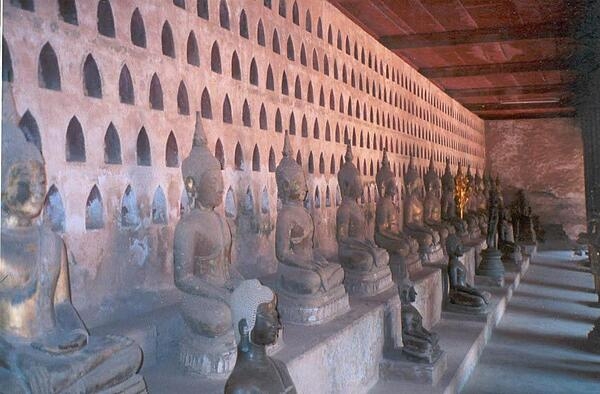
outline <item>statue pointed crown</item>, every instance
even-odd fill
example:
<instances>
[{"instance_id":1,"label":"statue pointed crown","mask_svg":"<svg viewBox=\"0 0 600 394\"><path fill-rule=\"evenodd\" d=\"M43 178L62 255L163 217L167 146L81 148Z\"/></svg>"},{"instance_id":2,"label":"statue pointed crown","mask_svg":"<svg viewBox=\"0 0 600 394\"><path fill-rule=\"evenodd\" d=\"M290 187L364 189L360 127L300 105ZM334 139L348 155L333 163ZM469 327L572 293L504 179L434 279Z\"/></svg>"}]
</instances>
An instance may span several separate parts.
<instances>
[{"instance_id":1,"label":"statue pointed crown","mask_svg":"<svg viewBox=\"0 0 600 394\"><path fill-rule=\"evenodd\" d=\"M202 126L200 112L196 111L196 121L191 150L188 156L182 161L181 170L184 181L189 177L194 178L196 182L199 182L203 174L209 171L221 171L221 166L219 162L210 151L207 146L207 139Z\"/></svg>"},{"instance_id":2,"label":"statue pointed crown","mask_svg":"<svg viewBox=\"0 0 600 394\"><path fill-rule=\"evenodd\" d=\"M388 182L394 181L394 174L392 170L391 171L391 166L387 154L387 150L384 149L383 153L382 164L379 170L376 175L376 183L378 190L379 196L382 197L385 195L384 191L387 186Z\"/></svg>"},{"instance_id":3,"label":"statue pointed crown","mask_svg":"<svg viewBox=\"0 0 600 394\"><path fill-rule=\"evenodd\" d=\"M353 159L353 155L351 145L349 141L346 146L346 152L344 157L346 163L350 162L351 163Z\"/></svg>"},{"instance_id":4,"label":"statue pointed crown","mask_svg":"<svg viewBox=\"0 0 600 394\"><path fill-rule=\"evenodd\" d=\"M434 184L440 182L439 176L438 175L435 171L433 156L431 156L430 159L428 171L425 175L424 178L424 182L426 190L430 190L432 189Z\"/></svg>"},{"instance_id":5,"label":"statue pointed crown","mask_svg":"<svg viewBox=\"0 0 600 394\"><path fill-rule=\"evenodd\" d=\"M414 159L412 155L412 153L410 156L409 163L408 167L404 176L404 182L407 187L417 180L419 176L414 163Z\"/></svg>"},{"instance_id":6,"label":"statue pointed crown","mask_svg":"<svg viewBox=\"0 0 600 394\"><path fill-rule=\"evenodd\" d=\"M282 152L282 157L275 171L277 187L278 187L278 195L283 201L284 186L302 182L306 183L305 176L302 168L293 158L293 152L288 132L286 131L284 138L284 144Z\"/></svg>"}]
</instances>

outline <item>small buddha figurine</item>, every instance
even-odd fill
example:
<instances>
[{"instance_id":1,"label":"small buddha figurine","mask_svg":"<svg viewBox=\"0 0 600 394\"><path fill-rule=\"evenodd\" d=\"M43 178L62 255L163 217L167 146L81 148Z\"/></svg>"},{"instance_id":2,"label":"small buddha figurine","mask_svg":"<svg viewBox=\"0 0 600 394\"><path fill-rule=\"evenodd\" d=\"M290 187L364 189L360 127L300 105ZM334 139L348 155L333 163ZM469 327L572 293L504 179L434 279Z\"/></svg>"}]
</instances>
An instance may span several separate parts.
<instances>
[{"instance_id":1,"label":"small buddha figurine","mask_svg":"<svg viewBox=\"0 0 600 394\"><path fill-rule=\"evenodd\" d=\"M412 305L416 300L417 294L413 284L407 275L399 286L401 293L400 297L402 305L401 309L402 323L402 330L403 352L410 359L421 362L432 363L436 361L442 353L439 344L438 335L425 329L422 323L423 319L419 311Z\"/></svg>"},{"instance_id":2,"label":"small buddha figurine","mask_svg":"<svg viewBox=\"0 0 600 394\"><path fill-rule=\"evenodd\" d=\"M500 213L499 221L498 244L499 249L502 251L503 259L510 260L515 263L520 264L523 259L520 246L515 242L513 225L510 221L510 216L509 209L505 207Z\"/></svg>"},{"instance_id":3,"label":"small buddha figurine","mask_svg":"<svg viewBox=\"0 0 600 394\"><path fill-rule=\"evenodd\" d=\"M376 182L380 197L377 202L376 209L375 242L381 247L387 250L390 256L390 263L394 277L398 276L398 264L405 265L410 272L418 272L421 268L421 264L420 257L418 253L419 248L418 241L402 232L402 211L394 204L394 200L398 194L398 188L395 177L391 169L386 150L384 154L382 161L382 165L376 176Z\"/></svg>"},{"instance_id":4,"label":"small buddha figurine","mask_svg":"<svg viewBox=\"0 0 600 394\"><path fill-rule=\"evenodd\" d=\"M441 182L438 175L435 171L433 157L430 158L429 168L424 178L426 194L424 202L424 221L426 225L437 231L440 235L440 243L443 247L445 254L445 242L449 233L455 233L455 228L442 222L441 209Z\"/></svg>"},{"instance_id":5,"label":"small buddha figurine","mask_svg":"<svg viewBox=\"0 0 600 394\"><path fill-rule=\"evenodd\" d=\"M457 217L457 210L455 198L455 179L451 171L449 158L446 158L446 162L445 171L442 177L442 191L441 206L442 218L445 222L454 226L456 234L462 239L468 237L468 233L466 229L466 224L464 221Z\"/></svg>"},{"instance_id":6,"label":"small buddha figurine","mask_svg":"<svg viewBox=\"0 0 600 394\"><path fill-rule=\"evenodd\" d=\"M358 289L361 283L348 283L352 278L351 282L365 281L367 277L363 274L384 270L384 274L390 275L388 267L389 256L385 249L379 247L366 235L367 225L363 211L356 201L362 194L362 187L359 174L353 162L353 157L350 143L348 144L345 158L345 162L338 172L338 182L341 191L342 201L337 211L336 222L336 235L338 243L338 250L339 260L344 268L348 292L355 293L349 289ZM388 286L392 283L391 276L388 281Z\"/></svg>"},{"instance_id":7,"label":"small buddha figurine","mask_svg":"<svg viewBox=\"0 0 600 394\"><path fill-rule=\"evenodd\" d=\"M46 177L43 158L37 146L27 141L19 128L9 86L5 84L3 90L2 147L2 209L0 277L0 391L12 393L72 393L77 392L146 393L144 378L136 374L142 362L142 351L131 339L114 336L91 336L71 302L71 298L66 245L62 238L38 220L44 201L46 189Z\"/></svg>"},{"instance_id":8,"label":"small buddha figurine","mask_svg":"<svg viewBox=\"0 0 600 394\"><path fill-rule=\"evenodd\" d=\"M275 344L281 325L276 307L277 301L275 295L271 289L263 285L256 279L244 281L235 289L231 297L231 306L238 347L237 357L234 369L227 380L224 391L225 394L283 393L296 393L295 387L287 368L284 363L267 355L266 346Z\"/></svg>"},{"instance_id":9,"label":"small buddha figurine","mask_svg":"<svg viewBox=\"0 0 600 394\"><path fill-rule=\"evenodd\" d=\"M513 221L517 224L516 228L517 230L516 234L517 242L525 244L535 244L537 239L535 230L531 207L525 196L524 190L520 189L517 193L515 200L512 205ZM500 188L500 182L497 177L496 182L497 188Z\"/></svg>"},{"instance_id":10,"label":"small buddha figurine","mask_svg":"<svg viewBox=\"0 0 600 394\"><path fill-rule=\"evenodd\" d=\"M228 374L233 366L235 354L229 300L235 284L243 278L230 264L231 236L227 222L215 211L215 207L221 204L223 196L223 181L219 162L206 147L206 139L198 111L196 117L196 126L190 155L182 162L182 174L190 208L181 218L175 229L174 242L174 278L176 287L182 292L181 313L186 325L186 330L180 347L180 363L186 371L206 376L218 377Z\"/></svg>"},{"instance_id":11,"label":"small buddha figurine","mask_svg":"<svg viewBox=\"0 0 600 394\"><path fill-rule=\"evenodd\" d=\"M449 257L448 271L450 288L447 307L448 309L460 312L478 314L487 313L487 305L489 304L491 297L490 293L478 290L470 285L466 281L466 268L458 258L463 255L463 247L461 241L455 234L450 234L447 240L447 250Z\"/></svg>"},{"instance_id":12,"label":"small buddha figurine","mask_svg":"<svg viewBox=\"0 0 600 394\"><path fill-rule=\"evenodd\" d=\"M278 282L277 290L280 301L280 311L284 320L291 321L301 324L317 324L333 318L337 315L348 310L348 298L343 285L344 273L341 265L328 261L314 250L313 238L314 232L314 221L302 203L308 191L304 172L294 159L289 137L286 132L284 144L283 157L276 170L276 177L278 192L282 205L277 217L275 252L279 262L277 273ZM336 303L337 308L321 308L331 303Z\"/></svg>"},{"instance_id":13,"label":"small buddha figurine","mask_svg":"<svg viewBox=\"0 0 600 394\"><path fill-rule=\"evenodd\" d=\"M406 193L403 205L404 209L404 231L408 234L416 238L419 243L421 253L429 253L437 247L439 250L439 234L424 224L424 212L421 196L422 183L414 164L414 160L411 154L408 167L404 178Z\"/></svg>"}]
</instances>

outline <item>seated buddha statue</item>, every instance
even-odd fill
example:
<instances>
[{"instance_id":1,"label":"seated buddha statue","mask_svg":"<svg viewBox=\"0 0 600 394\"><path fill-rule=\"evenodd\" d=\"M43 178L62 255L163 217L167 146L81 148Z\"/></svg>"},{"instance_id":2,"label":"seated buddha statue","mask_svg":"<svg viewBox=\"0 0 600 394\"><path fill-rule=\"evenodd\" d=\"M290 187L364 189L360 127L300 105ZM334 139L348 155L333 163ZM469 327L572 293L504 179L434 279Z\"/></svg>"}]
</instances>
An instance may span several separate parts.
<instances>
[{"instance_id":1,"label":"seated buddha statue","mask_svg":"<svg viewBox=\"0 0 600 394\"><path fill-rule=\"evenodd\" d=\"M327 315L326 308L319 308L333 301L339 306L336 313L345 312L348 308L348 299L343 286L344 272L340 264L329 262L316 251L313 244L314 222L303 202L308 191L304 172L294 159L289 137L286 132L282 159L276 169L276 178L279 198L282 205L277 217L275 240L275 250L278 263L277 275L278 279L277 292L280 299L280 311L284 320L292 321L302 324L315 324L333 318L333 315Z\"/></svg>"},{"instance_id":2,"label":"seated buddha statue","mask_svg":"<svg viewBox=\"0 0 600 394\"><path fill-rule=\"evenodd\" d=\"M479 196L477 192L477 189L474 183L474 178L471 172L471 167L469 163L465 177L468 185L468 195L469 195L465 209L464 218L467 223L467 228L471 239L475 239L481 236L478 207L479 205ZM462 173L462 168L460 162L459 164L456 177L460 177Z\"/></svg>"},{"instance_id":3,"label":"seated buddha statue","mask_svg":"<svg viewBox=\"0 0 600 394\"><path fill-rule=\"evenodd\" d=\"M424 180L426 195L423 203L424 209L424 221L427 226L437 231L440 236L440 243L445 254L445 242L449 233L455 233L454 227L442 222L441 209L441 182L435 170L434 166L433 157L431 157L428 171L425 176Z\"/></svg>"},{"instance_id":4,"label":"seated buddha statue","mask_svg":"<svg viewBox=\"0 0 600 394\"><path fill-rule=\"evenodd\" d=\"M517 242L524 244L536 244L537 239L531 207L525 195L524 191L521 188L517 193L515 200L511 206L512 210L513 221L516 222L516 236ZM496 177L496 189L500 190L501 187L499 177Z\"/></svg>"},{"instance_id":5,"label":"seated buddha statue","mask_svg":"<svg viewBox=\"0 0 600 394\"><path fill-rule=\"evenodd\" d=\"M476 314L482 314L487 313L487 307L490 301L491 297L490 293L478 290L466 282L466 268L458 258L463 255L463 247L459 238L455 234L450 234L447 240L447 250L449 257L448 272L450 288L448 298L447 309L458 312Z\"/></svg>"},{"instance_id":6,"label":"seated buddha statue","mask_svg":"<svg viewBox=\"0 0 600 394\"><path fill-rule=\"evenodd\" d=\"M130 339L114 336L90 336L71 301L67 254L67 249L62 238L37 220L43 206L46 189L46 177L43 157L35 145L27 141L17 126L17 117L9 88L5 83L3 92L2 147L2 204L0 282L0 391L11 393L73 393L77 392L136 393L146 392L145 381L137 373L142 361L142 350Z\"/></svg>"},{"instance_id":7,"label":"seated buddha statue","mask_svg":"<svg viewBox=\"0 0 600 394\"><path fill-rule=\"evenodd\" d=\"M213 377L226 376L233 367L235 352L229 300L235 284L243 278L230 264L231 234L226 221L215 211L215 207L221 204L223 195L223 181L219 162L206 147L206 139L198 111L196 117L196 127L189 156L182 163L182 174L190 208L181 218L175 228L174 241L174 277L175 285L181 292L182 299L180 309L182 317L186 324L186 330L180 348L180 363L186 371Z\"/></svg>"},{"instance_id":8,"label":"seated buddha statue","mask_svg":"<svg viewBox=\"0 0 600 394\"><path fill-rule=\"evenodd\" d=\"M450 167L450 162L448 158L446 158L446 164L445 171L441 179L442 184L441 212L443 221L451 225L455 228L455 233L462 239L468 238L467 226L465 222L457 216L457 210L455 198L455 180Z\"/></svg>"},{"instance_id":9,"label":"seated buddha statue","mask_svg":"<svg viewBox=\"0 0 600 394\"><path fill-rule=\"evenodd\" d=\"M482 235L486 235L487 231L488 211L487 202L489 198L489 192L486 192L486 187L485 183L483 179L479 173L479 169L477 169L474 178L474 188L476 196L477 204L475 208L478 217L480 232Z\"/></svg>"},{"instance_id":10,"label":"seated buddha statue","mask_svg":"<svg viewBox=\"0 0 600 394\"><path fill-rule=\"evenodd\" d=\"M402 305L401 309L402 323L402 332L403 352L409 359L421 362L432 363L436 361L442 353L439 344L438 334L429 331L423 327L423 321L422 316L415 306L411 304L416 301L417 293L411 281L406 277L399 286L401 292L400 297Z\"/></svg>"},{"instance_id":11,"label":"seated buddha statue","mask_svg":"<svg viewBox=\"0 0 600 394\"><path fill-rule=\"evenodd\" d=\"M235 366L225 385L224 394L278 393L286 393L295 394L296 390L286 365L282 362L267 355L266 346L275 344L281 325L277 309L277 299L271 289L262 285L257 279L243 281L235 290L231 297L231 306L238 349Z\"/></svg>"},{"instance_id":12,"label":"seated buddha statue","mask_svg":"<svg viewBox=\"0 0 600 394\"><path fill-rule=\"evenodd\" d=\"M424 224L424 210L421 193L422 187L422 183L414 164L412 155L404 178L406 192L403 203L404 213L404 232L413 237L419 242L419 250L423 259L429 261L436 261L438 258L430 258L429 256L437 256L439 251L443 255L440 243L440 236L438 232Z\"/></svg>"},{"instance_id":13,"label":"seated buddha statue","mask_svg":"<svg viewBox=\"0 0 600 394\"><path fill-rule=\"evenodd\" d=\"M399 268L408 269L412 274L421 270L421 263L419 253L419 246L417 240L409 236L402 232L402 211L395 205L394 201L398 195L398 188L395 177L391 169L386 150L384 153L381 167L376 176L376 180L379 196L376 206L375 241L377 245L385 249L389 253L392 272L395 279L398 277ZM402 265L406 267L398 267Z\"/></svg>"},{"instance_id":14,"label":"seated buddha statue","mask_svg":"<svg viewBox=\"0 0 600 394\"><path fill-rule=\"evenodd\" d=\"M359 173L353 162L353 157L350 143L348 144L345 156L345 162L338 172L338 181L342 197L342 201L337 211L336 222L336 236L338 244L338 252L339 260L345 271L345 278L346 287L350 293L354 293L351 289L358 290L361 286L361 282L366 281L369 276L368 273L375 273L383 270L383 274L389 277L387 283L388 287L392 283L388 267L389 256L385 249L380 248L366 234L368 228L363 211L356 201L362 194L362 187Z\"/></svg>"}]
</instances>

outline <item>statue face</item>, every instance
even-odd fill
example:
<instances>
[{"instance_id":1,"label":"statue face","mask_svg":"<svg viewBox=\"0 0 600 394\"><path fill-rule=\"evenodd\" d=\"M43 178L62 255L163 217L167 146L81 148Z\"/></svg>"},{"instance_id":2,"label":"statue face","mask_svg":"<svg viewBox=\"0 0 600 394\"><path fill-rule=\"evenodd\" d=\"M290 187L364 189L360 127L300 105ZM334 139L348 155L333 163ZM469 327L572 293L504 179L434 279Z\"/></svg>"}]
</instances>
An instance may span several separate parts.
<instances>
[{"instance_id":1,"label":"statue face","mask_svg":"<svg viewBox=\"0 0 600 394\"><path fill-rule=\"evenodd\" d=\"M284 187L287 191L288 199L295 201L304 201L308 192L308 188L305 180L303 176L299 176L284 185Z\"/></svg>"},{"instance_id":2,"label":"statue face","mask_svg":"<svg viewBox=\"0 0 600 394\"><path fill-rule=\"evenodd\" d=\"M397 185L395 181L390 181L385 183L385 195L393 198L394 197L398 194L398 189Z\"/></svg>"},{"instance_id":3,"label":"statue face","mask_svg":"<svg viewBox=\"0 0 600 394\"><path fill-rule=\"evenodd\" d=\"M38 216L43 206L44 202L46 187L46 178L43 164L37 161L27 161L25 162L17 162L8 170L8 179L6 185L6 190L3 191L2 202L5 208L10 212L20 217L31 219Z\"/></svg>"},{"instance_id":4,"label":"statue face","mask_svg":"<svg viewBox=\"0 0 600 394\"><path fill-rule=\"evenodd\" d=\"M208 208L213 208L221 204L224 192L224 186L222 177L220 171L216 170L208 170L201 177L201 182L196 187L197 198L201 205Z\"/></svg>"},{"instance_id":5,"label":"statue face","mask_svg":"<svg viewBox=\"0 0 600 394\"><path fill-rule=\"evenodd\" d=\"M260 345L269 345L275 343L278 333L281 328L281 324L279 319L279 315L276 308L276 297L270 302L259 305L257 312L255 324L251 334L253 343Z\"/></svg>"},{"instance_id":6,"label":"statue face","mask_svg":"<svg viewBox=\"0 0 600 394\"><path fill-rule=\"evenodd\" d=\"M415 286L411 286L409 290L408 296L410 303L415 302L417 293L414 287Z\"/></svg>"}]
</instances>

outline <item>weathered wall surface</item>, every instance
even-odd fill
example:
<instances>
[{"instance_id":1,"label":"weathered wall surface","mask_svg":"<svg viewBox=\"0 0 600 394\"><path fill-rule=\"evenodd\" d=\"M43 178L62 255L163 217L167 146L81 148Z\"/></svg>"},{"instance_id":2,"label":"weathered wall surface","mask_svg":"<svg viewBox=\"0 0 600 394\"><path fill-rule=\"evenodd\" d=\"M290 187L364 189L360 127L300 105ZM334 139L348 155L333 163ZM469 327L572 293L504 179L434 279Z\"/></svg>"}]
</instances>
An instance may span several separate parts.
<instances>
[{"instance_id":1,"label":"weathered wall surface","mask_svg":"<svg viewBox=\"0 0 600 394\"><path fill-rule=\"evenodd\" d=\"M530 201L534 214L539 215L541 224L562 224L569 237L575 239L579 232L585 231L585 202L583 156L583 146L580 127L576 119L566 118L534 119L503 121L486 121L486 157L493 174L499 173L507 201L512 201L512 194L518 189L524 189Z\"/></svg>"},{"instance_id":2,"label":"weathered wall surface","mask_svg":"<svg viewBox=\"0 0 600 394\"><path fill-rule=\"evenodd\" d=\"M2 60L12 79L18 113L30 115L22 128L30 134L38 133L47 166L48 186L55 186L45 216L62 233L72 253L71 276L74 303L88 316L108 299L172 288L172 234L179 217L183 188L179 165L191 148L195 111L201 111L209 145L223 164L226 194L221 208L231 225L234 241L232 261L246 276L259 276L275 270L274 237L277 203L274 167L280 161L284 130L291 132L294 150L308 175L309 207L315 218L317 246L328 256L335 256L335 214L338 192L336 174L348 140L354 147L354 156L366 183L364 206L373 215L375 195L374 179L384 147L388 149L393 170L400 176L412 152L422 175L432 154L441 173L447 155L455 168L459 161L482 169L484 161L484 122L456 103L323 0L238 1L90 0L76 1L76 20L59 9L58 2L37 0L33 11L23 10L5 1L3 35L6 56ZM119 164L105 158L116 155L115 138L106 138L111 124L120 146ZM85 149L85 159L76 162L65 152ZM79 125L82 132L79 137L67 133ZM133 103L126 103L127 92L133 92ZM127 85L125 66L130 73L131 85ZM110 19L114 20L114 34L110 34ZM56 70L49 52L56 55ZM99 72L95 81L93 62Z\"/></svg>"}]
</instances>

